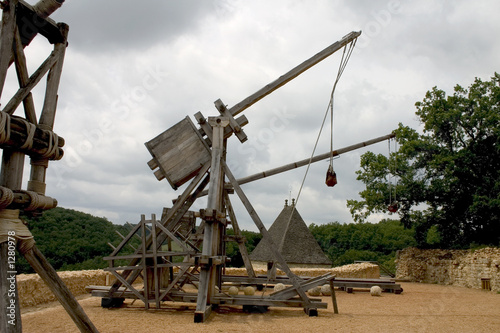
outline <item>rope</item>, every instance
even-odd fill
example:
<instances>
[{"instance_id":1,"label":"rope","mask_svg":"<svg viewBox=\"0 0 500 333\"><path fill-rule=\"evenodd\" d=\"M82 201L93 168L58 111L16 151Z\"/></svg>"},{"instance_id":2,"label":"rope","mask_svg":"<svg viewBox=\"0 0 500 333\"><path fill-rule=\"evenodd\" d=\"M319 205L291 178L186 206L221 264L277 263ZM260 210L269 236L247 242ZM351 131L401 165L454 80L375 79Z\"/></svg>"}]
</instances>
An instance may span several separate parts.
<instances>
[{"instance_id":1,"label":"rope","mask_svg":"<svg viewBox=\"0 0 500 333\"><path fill-rule=\"evenodd\" d=\"M0 211L0 243L6 242L12 238L15 238L19 252L23 254L30 250L35 244L33 236L26 225L19 218L19 210L4 209Z\"/></svg>"},{"instance_id":2,"label":"rope","mask_svg":"<svg viewBox=\"0 0 500 333\"><path fill-rule=\"evenodd\" d=\"M14 196L14 195L12 190L6 187L0 186L1 195L0 196L0 209L3 209L7 207L13 202Z\"/></svg>"},{"instance_id":3,"label":"rope","mask_svg":"<svg viewBox=\"0 0 500 333\"><path fill-rule=\"evenodd\" d=\"M330 166L333 168L333 109L334 93L338 82L350 58L355 45L357 40L356 37L349 45L347 52L346 53L347 45L344 48L344 49L336 79L332 88L330 96L330 100L325 113L314 147L312 152L300 187L294 205L292 202L292 210L287 223L287 229L289 228L290 222L294 212L297 205L311 164L323 129L327 118L330 111L331 111L331 133ZM285 241L283 236L282 243Z\"/></svg>"},{"instance_id":4,"label":"rope","mask_svg":"<svg viewBox=\"0 0 500 333\"><path fill-rule=\"evenodd\" d=\"M0 111L0 144L2 144L6 142L10 139L10 115L7 113L2 111L1 113Z\"/></svg>"},{"instance_id":5,"label":"rope","mask_svg":"<svg viewBox=\"0 0 500 333\"><path fill-rule=\"evenodd\" d=\"M42 155L42 157L47 158L51 157L53 154L55 159L58 159L59 155L58 146L58 137L56 133L51 131L48 131L49 135L50 135L47 149Z\"/></svg>"},{"instance_id":6,"label":"rope","mask_svg":"<svg viewBox=\"0 0 500 333\"><path fill-rule=\"evenodd\" d=\"M36 125L27 121L23 120L22 121L26 127L27 132L27 136L26 140L22 146L18 149L24 150L22 149L31 149L33 145L33 140L35 133L36 129Z\"/></svg>"}]
</instances>

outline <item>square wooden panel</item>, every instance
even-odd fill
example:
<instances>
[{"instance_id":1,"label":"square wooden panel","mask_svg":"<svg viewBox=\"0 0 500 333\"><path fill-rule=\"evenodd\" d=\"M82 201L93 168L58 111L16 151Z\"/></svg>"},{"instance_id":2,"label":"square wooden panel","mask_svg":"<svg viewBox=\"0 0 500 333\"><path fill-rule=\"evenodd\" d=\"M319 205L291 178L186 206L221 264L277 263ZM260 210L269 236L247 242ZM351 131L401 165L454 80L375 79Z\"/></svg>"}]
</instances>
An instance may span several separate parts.
<instances>
[{"instance_id":1,"label":"square wooden panel","mask_svg":"<svg viewBox=\"0 0 500 333\"><path fill-rule=\"evenodd\" d=\"M176 189L197 175L202 166L211 160L211 151L203 138L188 116L181 121L145 144L150 153L165 177L174 189Z\"/></svg>"}]
</instances>

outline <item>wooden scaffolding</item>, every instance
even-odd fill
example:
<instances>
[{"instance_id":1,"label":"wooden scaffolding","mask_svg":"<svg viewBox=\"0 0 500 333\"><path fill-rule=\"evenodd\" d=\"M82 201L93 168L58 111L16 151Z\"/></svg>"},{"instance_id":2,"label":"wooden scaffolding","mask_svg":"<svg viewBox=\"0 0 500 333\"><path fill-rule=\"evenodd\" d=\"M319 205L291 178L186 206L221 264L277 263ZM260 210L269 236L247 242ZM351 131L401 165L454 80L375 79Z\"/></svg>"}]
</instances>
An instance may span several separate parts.
<instances>
[{"instance_id":1,"label":"wooden scaffolding","mask_svg":"<svg viewBox=\"0 0 500 333\"><path fill-rule=\"evenodd\" d=\"M73 320L81 332L98 332L79 304L37 247L29 230L19 218L20 212L34 216L57 205L57 200L45 195L45 177L49 162L61 159L63 154L64 139L56 134L53 129L55 119L59 85L67 43L68 25L55 22L47 16L60 7L64 0L42 0L33 6L21 0L6 0L1 2L2 12L0 43L0 98L4 90L8 71L13 63L19 84L19 88L0 111L0 146L3 150L2 155L0 182L0 331L5 333L22 332L20 308L17 292L15 261L15 248L26 258L30 265L46 283ZM45 37L53 46L53 50L35 72L29 75L24 50L37 34ZM39 118L36 114L34 101L31 92L46 74L47 79L45 95ZM31 172L26 190L22 188L23 169L26 154L31 158ZM24 110L24 117L13 114L22 103Z\"/></svg>"}]
</instances>

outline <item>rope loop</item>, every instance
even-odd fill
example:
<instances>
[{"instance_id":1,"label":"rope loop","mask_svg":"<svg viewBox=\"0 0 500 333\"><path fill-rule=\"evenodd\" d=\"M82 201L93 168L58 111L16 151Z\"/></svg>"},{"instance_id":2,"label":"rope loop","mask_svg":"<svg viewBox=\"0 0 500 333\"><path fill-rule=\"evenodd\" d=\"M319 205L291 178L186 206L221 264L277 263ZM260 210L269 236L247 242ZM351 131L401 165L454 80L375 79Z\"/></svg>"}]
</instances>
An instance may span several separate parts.
<instances>
[{"instance_id":1,"label":"rope loop","mask_svg":"<svg viewBox=\"0 0 500 333\"><path fill-rule=\"evenodd\" d=\"M40 207L40 197L38 193L31 191L26 191L26 192L29 196L31 200L29 205L23 210L27 211L31 211L36 209Z\"/></svg>"},{"instance_id":2,"label":"rope loop","mask_svg":"<svg viewBox=\"0 0 500 333\"><path fill-rule=\"evenodd\" d=\"M0 186L1 195L0 196L0 209L3 209L7 207L12 203L14 199L14 195L12 190L6 187Z\"/></svg>"},{"instance_id":3,"label":"rope loop","mask_svg":"<svg viewBox=\"0 0 500 333\"><path fill-rule=\"evenodd\" d=\"M53 156L53 158L57 160L59 158L58 141L58 136L55 132L51 131L48 131L49 135L50 135L48 144L48 148L46 150L42 155L42 157L47 158L49 158Z\"/></svg>"},{"instance_id":4,"label":"rope loop","mask_svg":"<svg viewBox=\"0 0 500 333\"><path fill-rule=\"evenodd\" d=\"M22 146L19 149L23 150L24 149L30 150L32 148L33 144L33 140L35 133L36 129L36 125L27 121L23 119L21 119L24 124L26 127L27 132L27 136L26 140Z\"/></svg>"}]
</instances>

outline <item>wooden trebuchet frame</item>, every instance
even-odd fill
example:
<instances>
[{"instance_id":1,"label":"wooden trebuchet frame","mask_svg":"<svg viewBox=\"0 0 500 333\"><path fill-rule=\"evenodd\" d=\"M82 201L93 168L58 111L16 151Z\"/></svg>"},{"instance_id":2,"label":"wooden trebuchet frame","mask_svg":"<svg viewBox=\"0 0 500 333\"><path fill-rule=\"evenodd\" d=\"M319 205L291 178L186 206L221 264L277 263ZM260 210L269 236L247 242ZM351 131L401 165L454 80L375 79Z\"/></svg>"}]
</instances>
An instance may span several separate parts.
<instances>
[{"instance_id":1,"label":"wooden trebuchet frame","mask_svg":"<svg viewBox=\"0 0 500 333\"><path fill-rule=\"evenodd\" d=\"M54 22L48 16L60 6L64 0L42 0L33 6L21 0L2 0L2 18L0 40L0 98L3 92L8 70L13 63L17 74L19 88L0 111L0 146L3 150L0 179L0 307L0 331L5 333L22 332L22 327L17 290L15 263L12 254L16 247L45 282L68 313L81 332L98 332L79 304L37 247L29 230L19 218L20 211L35 216L46 210L57 206L57 200L45 195L46 186L45 181L49 160L60 160L63 155L64 140L53 131L56 112L59 85L67 43L68 25ZM29 75L24 50L37 34L44 36L53 46L53 50L35 72ZM44 101L38 118L35 109L35 104L31 92L46 75L47 79ZM30 157L31 171L26 190L22 188L23 169L26 154ZM13 115L22 103L25 117ZM11 290L15 291L15 297L12 296ZM3 311L10 305L9 311Z\"/></svg>"},{"instance_id":2,"label":"wooden trebuchet frame","mask_svg":"<svg viewBox=\"0 0 500 333\"><path fill-rule=\"evenodd\" d=\"M173 189L188 184L171 209L166 209L159 222L154 215L149 221L143 216L140 223L131 231L106 259L110 265L107 269L115 275L116 279L111 287L99 286L88 287L94 296L102 297L102 306L120 306L125 298L142 299L147 309L153 302L158 309L163 301L179 301L196 303L194 322L204 322L209 316L213 308L223 304L263 309L272 306L302 307L308 315L317 315L317 309L326 308L327 304L306 295L308 289L328 283L335 278L331 273L310 280L296 276L290 269L258 215L226 163L227 140L234 134L243 143L248 139L242 128L248 121L245 116L234 117L250 106L335 52L355 41L361 32L352 32L288 72L231 108L227 108L220 99L214 102L220 116L205 118L199 111L195 116L199 129L187 117L145 144L153 158L148 163L158 180L166 179ZM224 273L226 261L226 241L237 241L247 273L247 277L238 277L241 283L263 285L278 282L265 276L256 276L251 264L229 195L236 193L261 233L264 241L270 245L277 265L288 277L281 280L288 284L287 289L266 296L230 295L224 292L223 283L230 280ZM196 212L188 210L201 195L208 195L206 208ZM140 244L131 255L124 252L125 247L135 241L135 236L139 236ZM125 265L116 264L121 258L129 262ZM227 235L227 227L232 227L234 235ZM195 218L202 220L196 228ZM137 284L141 276L143 284Z\"/></svg>"}]
</instances>

